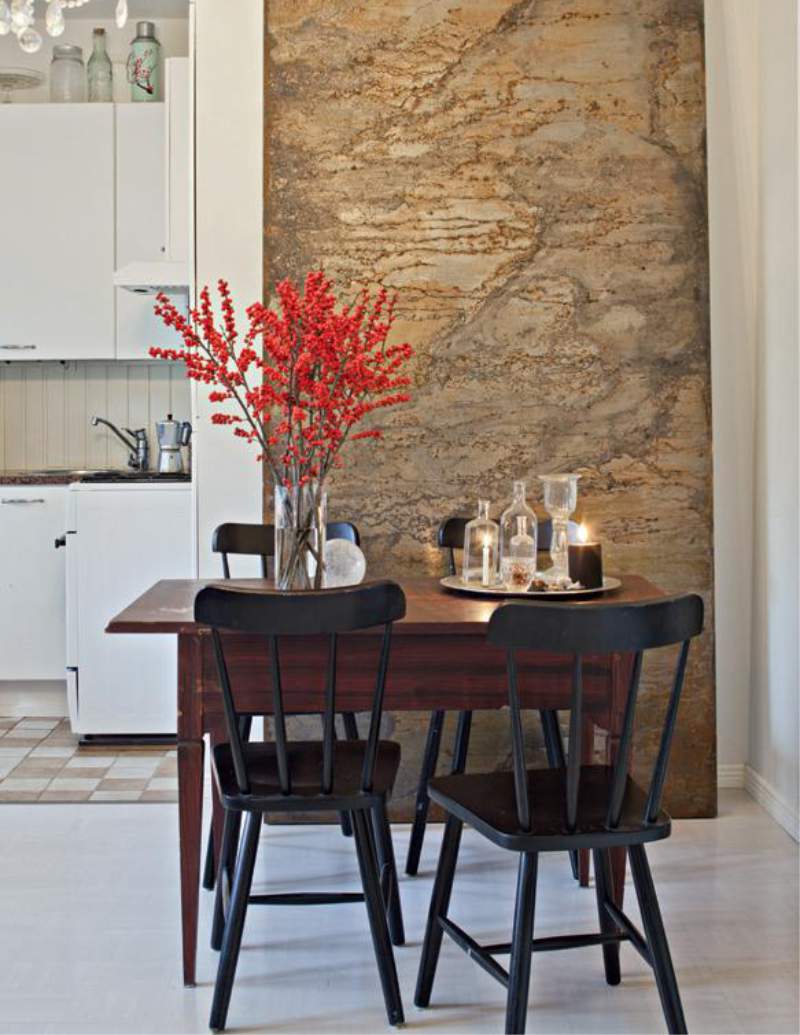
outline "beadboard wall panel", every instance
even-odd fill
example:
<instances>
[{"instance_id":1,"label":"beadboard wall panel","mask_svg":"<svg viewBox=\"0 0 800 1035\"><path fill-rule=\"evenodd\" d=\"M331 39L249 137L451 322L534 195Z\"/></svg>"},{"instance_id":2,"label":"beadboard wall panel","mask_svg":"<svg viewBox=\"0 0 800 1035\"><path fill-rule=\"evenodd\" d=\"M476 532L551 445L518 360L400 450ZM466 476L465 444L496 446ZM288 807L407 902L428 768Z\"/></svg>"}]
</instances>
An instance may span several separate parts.
<instances>
[{"instance_id":1,"label":"beadboard wall panel","mask_svg":"<svg viewBox=\"0 0 800 1035\"><path fill-rule=\"evenodd\" d=\"M166 363L118 362L10 363L0 365L0 470L32 470L55 467L80 468L125 467L127 456L123 444L104 426L92 427L89 422L94 415L105 417L121 427L146 427L150 438L151 449L155 449L154 423L170 412L179 420L190 419L190 387L181 368Z\"/></svg>"}]
</instances>

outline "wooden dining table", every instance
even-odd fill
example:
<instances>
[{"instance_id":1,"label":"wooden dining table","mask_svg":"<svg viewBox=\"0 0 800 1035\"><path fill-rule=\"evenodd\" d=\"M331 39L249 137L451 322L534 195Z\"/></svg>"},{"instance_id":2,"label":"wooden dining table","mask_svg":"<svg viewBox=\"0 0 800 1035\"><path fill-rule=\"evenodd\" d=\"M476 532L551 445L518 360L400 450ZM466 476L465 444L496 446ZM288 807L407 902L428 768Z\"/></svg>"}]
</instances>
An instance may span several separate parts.
<instances>
[{"instance_id":1,"label":"wooden dining table","mask_svg":"<svg viewBox=\"0 0 800 1035\"><path fill-rule=\"evenodd\" d=\"M178 638L177 727L180 862L184 985L195 985L202 838L204 737L224 737L222 701L208 630L194 621L194 599L200 589L221 580L160 580L109 622L106 632L117 634L166 634ZM395 627L385 697L386 711L478 710L497 709L507 704L505 655L485 641L488 619L503 599L446 592L434 576L399 579L407 597L407 614ZM607 732L604 751L607 765L615 759L633 657L628 654L585 659L582 761L593 760L595 726ZM286 637L281 650L285 709L295 713L322 712L327 645L316 639ZM269 716L271 704L266 638L233 632L225 645L237 710ZM342 711L365 711L371 707L379 629L342 636L339 648L337 706ZM570 659L559 655L522 654L518 662L524 707L536 709L566 709L569 705L571 682ZM611 604L652 600L665 594L641 575L625 575L619 589L599 597L580 598L583 603ZM625 871L624 849L613 861L615 898L621 906ZM225 587L239 586L254 591L273 587L266 579L225 580Z\"/></svg>"}]
</instances>

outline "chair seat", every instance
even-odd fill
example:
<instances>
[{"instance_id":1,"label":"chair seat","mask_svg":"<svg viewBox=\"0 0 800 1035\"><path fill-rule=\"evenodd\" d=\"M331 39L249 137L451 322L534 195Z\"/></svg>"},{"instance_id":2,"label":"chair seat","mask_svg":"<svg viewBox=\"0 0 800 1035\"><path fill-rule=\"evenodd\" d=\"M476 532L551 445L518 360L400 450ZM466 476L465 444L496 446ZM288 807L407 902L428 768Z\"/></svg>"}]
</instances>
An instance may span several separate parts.
<instances>
[{"instance_id":1,"label":"chair seat","mask_svg":"<svg viewBox=\"0 0 800 1035\"><path fill-rule=\"evenodd\" d=\"M366 741L338 741L335 746L334 781L331 795L323 795L320 791L323 765L323 746L321 741L295 741L287 744L289 770L291 777L291 795L281 794L275 743L247 743L243 745L246 767L250 778L251 794L242 794L236 780L230 744L224 743L214 747L212 759L214 776L222 802L227 808L263 811L347 811L374 806L376 798L389 798L399 767L401 754L400 744L390 741L379 741L372 792L368 795L361 792L362 767L366 745Z\"/></svg>"},{"instance_id":2,"label":"chair seat","mask_svg":"<svg viewBox=\"0 0 800 1035\"><path fill-rule=\"evenodd\" d=\"M565 820L566 786L566 769L527 769L528 789L532 815L532 831L520 831L517 817L513 773L504 771L481 774L460 774L434 778L429 783L430 798L450 813L472 826L494 843L508 850L538 852L611 847L649 842L668 837L670 833L670 817L662 810L653 824L645 825L642 821L645 811L646 795L629 776L627 780L620 823L614 830L607 829L605 823L613 772L610 766L583 766L581 772L576 830L568 830Z\"/></svg>"}]
</instances>

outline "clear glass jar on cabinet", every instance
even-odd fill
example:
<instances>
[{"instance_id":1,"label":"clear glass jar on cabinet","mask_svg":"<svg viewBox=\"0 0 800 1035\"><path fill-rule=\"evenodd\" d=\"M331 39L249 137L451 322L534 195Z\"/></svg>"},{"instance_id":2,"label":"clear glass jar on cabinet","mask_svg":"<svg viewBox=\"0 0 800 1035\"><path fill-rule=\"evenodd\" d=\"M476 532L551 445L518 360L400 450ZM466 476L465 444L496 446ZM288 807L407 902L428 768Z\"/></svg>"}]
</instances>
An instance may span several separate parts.
<instances>
[{"instance_id":1,"label":"clear glass jar on cabinet","mask_svg":"<svg viewBox=\"0 0 800 1035\"><path fill-rule=\"evenodd\" d=\"M69 44L62 44L53 46L53 55L50 68L50 102L78 103L86 101L86 75L81 47Z\"/></svg>"},{"instance_id":2,"label":"clear glass jar on cabinet","mask_svg":"<svg viewBox=\"0 0 800 1035\"><path fill-rule=\"evenodd\" d=\"M478 516L466 524L463 556L462 577L465 583L493 586L497 583L499 538L499 525L489 517L490 502L486 500L478 500Z\"/></svg>"}]
</instances>

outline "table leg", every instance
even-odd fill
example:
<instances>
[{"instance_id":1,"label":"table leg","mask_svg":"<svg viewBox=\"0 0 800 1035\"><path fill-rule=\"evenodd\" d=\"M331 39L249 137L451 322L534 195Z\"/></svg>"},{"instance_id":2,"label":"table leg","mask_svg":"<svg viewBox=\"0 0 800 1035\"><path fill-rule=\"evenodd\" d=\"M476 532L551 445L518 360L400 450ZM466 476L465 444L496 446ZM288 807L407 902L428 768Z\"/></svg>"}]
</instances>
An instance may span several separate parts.
<instances>
[{"instance_id":1,"label":"table leg","mask_svg":"<svg viewBox=\"0 0 800 1035\"><path fill-rule=\"evenodd\" d=\"M180 857L184 986L194 986L198 924L202 827L204 742L200 741L178 742L178 753Z\"/></svg>"},{"instance_id":2,"label":"table leg","mask_svg":"<svg viewBox=\"0 0 800 1035\"><path fill-rule=\"evenodd\" d=\"M201 689L201 643L198 635L180 634L178 638L178 750L179 839L183 967L184 986L195 986L202 838L203 780L204 773L203 708Z\"/></svg>"}]
</instances>

